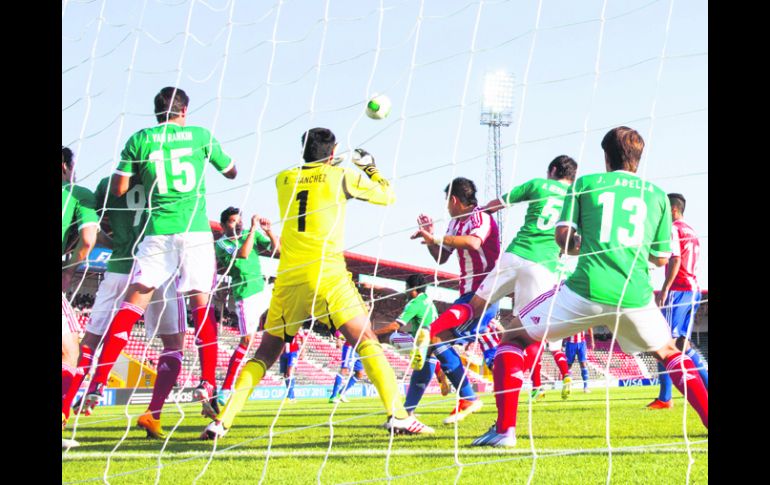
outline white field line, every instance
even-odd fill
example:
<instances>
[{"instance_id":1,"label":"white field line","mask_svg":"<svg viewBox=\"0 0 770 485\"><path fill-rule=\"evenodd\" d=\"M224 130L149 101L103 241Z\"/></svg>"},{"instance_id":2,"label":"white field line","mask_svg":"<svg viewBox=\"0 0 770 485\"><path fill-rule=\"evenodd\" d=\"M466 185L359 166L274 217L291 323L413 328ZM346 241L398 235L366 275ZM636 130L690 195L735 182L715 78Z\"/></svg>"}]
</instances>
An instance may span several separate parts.
<instances>
[{"instance_id":1,"label":"white field line","mask_svg":"<svg viewBox=\"0 0 770 485\"><path fill-rule=\"evenodd\" d=\"M661 453L687 453L683 443L663 445L659 447L643 447L613 448L613 453L638 454ZM484 447L471 449L460 449L459 454L465 456L513 455L531 455L530 449L504 449ZM453 456L456 450L450 449L421 448L392 450L390 455L405 456ZM573 454L607 454L607 448L570 449L560 448L558 449L538 449L538 456ZM322 457L327 453L323 450L312 450L278 451L273 450L270 457ZM360 450L339 450L330 452L332 456L384 456L388 451L384 449L362 449ZM264 457L266 452L262 450L231 450L215 452L215 456L228 457ZM109 452L84 452L70 451L66 456L66 460L81 460L100 459L108 456ZM131 459L136 458L157 459L157 452L115 452L111 457ZM169 459L191 457L202 455L202 451L189 450L181 452L164 451L164 458ZM708 453L708 448L698 448L691 451L702 453ZM690 444L707 444L708 440L694 441Z\"/></svg>"}]
</instances>

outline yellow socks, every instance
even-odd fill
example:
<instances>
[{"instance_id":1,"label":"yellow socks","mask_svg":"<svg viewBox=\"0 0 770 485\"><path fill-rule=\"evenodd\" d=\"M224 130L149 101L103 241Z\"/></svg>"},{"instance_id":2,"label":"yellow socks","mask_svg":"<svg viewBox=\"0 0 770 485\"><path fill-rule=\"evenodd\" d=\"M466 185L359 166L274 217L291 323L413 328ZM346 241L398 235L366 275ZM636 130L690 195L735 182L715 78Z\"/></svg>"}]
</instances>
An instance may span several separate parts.
<instances>
[{"instance_id":1,"label":"yellow socks","mask_svg":"<svg viewBox=\"0 0 770 485\"><path fill-rule=\"evenodd\" d=\"M266 364L260 360L250 359L243 367L234 384L234 390L227 402L224 408L216 418L223 423L224 428L230 428L236 415L242 410L252 391L260 382L266 372Z\"/></svg>"},{"instance_id":2,"label":"yellow socks","mask_svg":"<svg viewBox=\"0 0 770 485\"><path fill-rule=\"evenodd\" d=\"M402 399L398 390L397 382L394 371L385 357L380 343L374 340L365 340L358 346L357 350L367 375L377 390L385 407L387 415L394 415L397 419L405 419L408 415L403 405Z\"/></svg>"}]
</instances>

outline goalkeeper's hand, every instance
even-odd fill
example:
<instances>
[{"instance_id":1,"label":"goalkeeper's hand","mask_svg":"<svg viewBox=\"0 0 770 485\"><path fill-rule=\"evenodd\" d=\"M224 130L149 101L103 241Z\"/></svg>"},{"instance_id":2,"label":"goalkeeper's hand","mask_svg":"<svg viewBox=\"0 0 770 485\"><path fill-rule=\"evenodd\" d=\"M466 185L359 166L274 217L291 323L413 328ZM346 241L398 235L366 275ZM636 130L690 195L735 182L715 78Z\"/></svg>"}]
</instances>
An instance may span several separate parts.
<instances>
[{"instance_id":1,"label":"goalkeeper's hand","mask_svg":"<svg viewBox=\"0 0 770 485\"><path fill-rule=\"evenodd\" d=\"M375 161L373 156L363 149L357 147L352 154L352 162L369 176L370 179L374 179L374 175L379 175L379 172L375 164Z\"/></svg>"}]
</instances>

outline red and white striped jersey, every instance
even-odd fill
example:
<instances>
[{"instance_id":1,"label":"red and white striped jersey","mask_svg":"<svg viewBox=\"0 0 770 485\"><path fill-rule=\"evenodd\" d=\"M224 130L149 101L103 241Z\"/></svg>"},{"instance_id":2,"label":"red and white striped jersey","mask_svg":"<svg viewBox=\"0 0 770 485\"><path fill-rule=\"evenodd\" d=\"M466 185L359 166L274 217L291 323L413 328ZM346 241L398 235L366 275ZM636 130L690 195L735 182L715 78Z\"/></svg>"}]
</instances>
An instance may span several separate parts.
<instances>
[{"instance_id":1,"label":"red and white striped jersey","mask_svg":"<svg viewBox=\"0 0 770 485\"><path fill-rule=\"evenodd\" d=\"M301 346L306 339L308 334L306 329L303 328L298 331L293 340L290 346L289 352L298 352Z\"/></svg>"},{"instance_id":2,"label":"red and white striped jersey","mask_svg":"<svg viewBox=\"0 0 770 485\"><path fill-rule=\"evenodd\" d=\"M482 352L485 352L489 349L495 348L499 345L501 338L496 329L495 326L490 324L487 329L487 331L479 336L479 341L482 347Z\"/></svg>"},{"instance_id":3,"label":"red and white striped jersey","mask_svg":"<svg viewBox=\"0 0 770 485\"><path fill-rule=\"evenodd\" d=\"M672 291L699 291L699 287L695 275L696 268L700 250L700 247L696 232L684 220L680 219L672 223L672 239L671 243L672 251L672 256L680 256L680 266L670 289Z\"/></svg>"},{"instance_id":4,"label":"red and white striped jersey","mask_svg":"<svg viewBox=\"0 0 770 485\"><path fill-rule=\"evenodd\" d=\"M570 343L578 343L585 342L586 340L584 331L583 331L569 337L567 341Z\"/></svg>"},{"instance_id":5,"label":"red and white striped jersey","mask_svg":"<svg viewBox=\"0 0 770 485\"><path fill-rule=\"evenodd\" d=\"M461 295L476 291L488 273L494 268L500 252L499 230L495 221L489 214L477 207L463 220L453 218L448 227L446 235L457 236L473 235L483 241L478 251L462 249L457 250L458 259L460 267L460 274L459 291Z\"/></svg>"}]
</instances>

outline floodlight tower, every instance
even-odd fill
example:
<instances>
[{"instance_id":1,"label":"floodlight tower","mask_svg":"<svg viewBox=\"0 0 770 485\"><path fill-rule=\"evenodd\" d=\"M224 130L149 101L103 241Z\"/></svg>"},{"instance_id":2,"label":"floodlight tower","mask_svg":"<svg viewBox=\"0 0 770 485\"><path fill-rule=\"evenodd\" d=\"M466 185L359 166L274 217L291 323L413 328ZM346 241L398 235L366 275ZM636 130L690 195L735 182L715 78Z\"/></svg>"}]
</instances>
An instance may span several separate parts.
<instances>
[{"instance_id":1,"label":"floodlight tower","mask_svg":"<svg viewBox=\"0 0 770 485\"><path fill-rule=\"evenodd\" d=\"M513 74L502 71L489 72L485 75L480 124L489 126L487 157L487 184L486 191L488 195L491 191L491 175L494 174L494 192L496 198L500 198L502 194L501 136L501 127L511 125L513 117L513 89L514 79ZM503 214L500 210L496 215L501 241L503 237Z\"/></svg>"}]
</instances>

